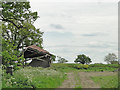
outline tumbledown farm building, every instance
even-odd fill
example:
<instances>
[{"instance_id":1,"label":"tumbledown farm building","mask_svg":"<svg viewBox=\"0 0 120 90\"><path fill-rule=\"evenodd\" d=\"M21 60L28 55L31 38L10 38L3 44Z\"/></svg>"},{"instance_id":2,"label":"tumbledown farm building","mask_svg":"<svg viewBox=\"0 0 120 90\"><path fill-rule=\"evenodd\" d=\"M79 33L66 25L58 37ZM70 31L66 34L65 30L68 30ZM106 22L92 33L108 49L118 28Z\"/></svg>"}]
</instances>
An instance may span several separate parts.
<instances>
[{"instance_id":1,"label":"tumbledown farm building","mask_svg":"<svg viewBox=\"0 0 120 90\"><path fill-rule=\"evenodd\" d=\"M47 51L43 49L42 49L39 47L35 45L30 46L26 47L26 49L24 51L24 57L27 61L28 57L29 59L33 59L32 60L29 64L28 66L37 67L50 67L51 59L52 54L51 54Z\"/></svg>"}]
</instances>

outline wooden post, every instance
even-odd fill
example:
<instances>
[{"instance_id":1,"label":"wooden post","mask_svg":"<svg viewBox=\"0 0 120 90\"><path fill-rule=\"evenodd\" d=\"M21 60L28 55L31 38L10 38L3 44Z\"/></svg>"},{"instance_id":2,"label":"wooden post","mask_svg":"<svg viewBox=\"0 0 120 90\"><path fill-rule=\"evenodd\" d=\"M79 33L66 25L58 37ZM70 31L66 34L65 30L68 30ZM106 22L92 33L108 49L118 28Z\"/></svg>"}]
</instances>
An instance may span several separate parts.
<instances>
[{"instance_id":1,"label":"wooden post","mask_svg":"<svg viewBox=\"0 0 120 90\"><path fill-rule=\"evenodd\" d=\"M22 61L23 67L24 68L25 67L24 60ZM22 54L24 58L24 54L25 50L23 49Z\"/></svg>"},{"instance_id":2,"label":"wooden post","mask_svg":"<svg viewBox=\"0 0 120 90\"><path fill-rule=\"evenodd\" d=\"M6 73L8 74L9 72L12 76L13 74L13 66L10 66L6 68Z\"/></svg>"}]
</instances>

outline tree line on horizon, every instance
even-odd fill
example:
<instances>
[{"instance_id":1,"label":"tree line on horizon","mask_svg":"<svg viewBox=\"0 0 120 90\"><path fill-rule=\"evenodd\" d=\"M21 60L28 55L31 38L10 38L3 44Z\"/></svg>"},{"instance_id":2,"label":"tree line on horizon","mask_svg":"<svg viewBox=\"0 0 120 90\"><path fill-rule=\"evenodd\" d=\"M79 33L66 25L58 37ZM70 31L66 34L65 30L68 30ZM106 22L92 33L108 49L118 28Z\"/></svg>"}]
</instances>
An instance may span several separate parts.
<instances>
[{"instance_id":1,"label":"tree line on horizon","mask_svg":"<svg viewBox=\"0 0 120 90\"><path fill-rule=\"evenodd\" d=\"M84 64L89 64L93 61L89 58L91 57L89 57L84 54L79 54L81 55L77 55L77 57L74 61L75 63ZM105 56L104 61L108 64L118 64L118 59L116 54L114 53L107 53L109 54ZM57 63L65 63L69 61L67 60L66 59L59 56L57 56L58 58L57 62L58 61ZM101 64L102 64L102 63L101 62Z\"/></svg>"}]
</instances>

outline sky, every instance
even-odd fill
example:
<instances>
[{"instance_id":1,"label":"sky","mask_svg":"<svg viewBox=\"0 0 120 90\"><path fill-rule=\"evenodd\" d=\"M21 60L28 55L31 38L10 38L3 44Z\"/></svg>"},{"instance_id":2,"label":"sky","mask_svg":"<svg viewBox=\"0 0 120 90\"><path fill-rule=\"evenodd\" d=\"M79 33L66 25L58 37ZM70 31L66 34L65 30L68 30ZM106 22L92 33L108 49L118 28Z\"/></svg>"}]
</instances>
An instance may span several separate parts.
<instances>
[{"instance_id":1,"label":"sky","mask_svg":"<svg viewBox=\"0 0 120 90\"><path fill-rule=\"evenodd\" d=\"M114 53L118 56L118 0L29 0L30 2L32 12L33 11L37 11L40 18L36 20L37 21L33 24L38 28L40 28L40 31L44 32L43 37L43 45L44 49L53 54L57 56L60 56L66 59L71 63L77 58L77 55L81 54L85 54L85 55L90 57L92 61L92 63L105 63L104 61L104 57L109 53Z\"/></svg>"}]
</instances>

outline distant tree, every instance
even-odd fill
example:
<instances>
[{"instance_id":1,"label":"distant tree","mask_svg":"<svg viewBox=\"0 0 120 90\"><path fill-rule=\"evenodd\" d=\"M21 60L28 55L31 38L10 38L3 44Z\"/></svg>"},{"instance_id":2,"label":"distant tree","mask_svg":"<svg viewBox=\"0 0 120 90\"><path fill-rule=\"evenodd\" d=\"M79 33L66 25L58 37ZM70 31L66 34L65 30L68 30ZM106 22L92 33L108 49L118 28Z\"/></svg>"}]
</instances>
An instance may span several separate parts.
<instances>
[{"instance_id":1,"label":"distant tree","mask_svg":"<svg viewBox=\"0 0 120 90\"><path fill-rule=\"evenodd\" d=\"M93 63L96 64L104 64L102 63Z\"/></svg>"},{"instance_id":2,"label":"distant tree","mask_svg":"<svg viewBox=\"0 0 120 90\"><path fill-rule=\"evenodd\" d=\"M118 64L118 61L111 61L111 64Z\"/></svg>"},{"instance_id":3,"label":"distant tree","mask_svg":"<svg viewBox=\"0 0 120 90\"><path fill-rule=\"evenodd\" d=\"M75 61L73 62L77 63L86 64L90 64L92 62L90 58L83 54L82 55L78 55Z\"/></svg>"},{"instance_id":4,"label":"distant tree","mask_svg":"<svg viewBox=\"0 0 120 90\"><path fill-rule=\"evenodd\" d=\"M104 61L108 63L108 64L112 64L113 62L117 61L117 57L115 53L109 53L109 54L105 56Z\"/></svg>"},{"instance_id":5,"label":"distant tree","mask_svg":"<svg viewBox=\"0 0 120 90\"><path fill-rule=\"evenodd\" d=\"M58 58L58 63L64 63L69 61L64 58L57 56Z\"/></svg>"}]
</instances>

